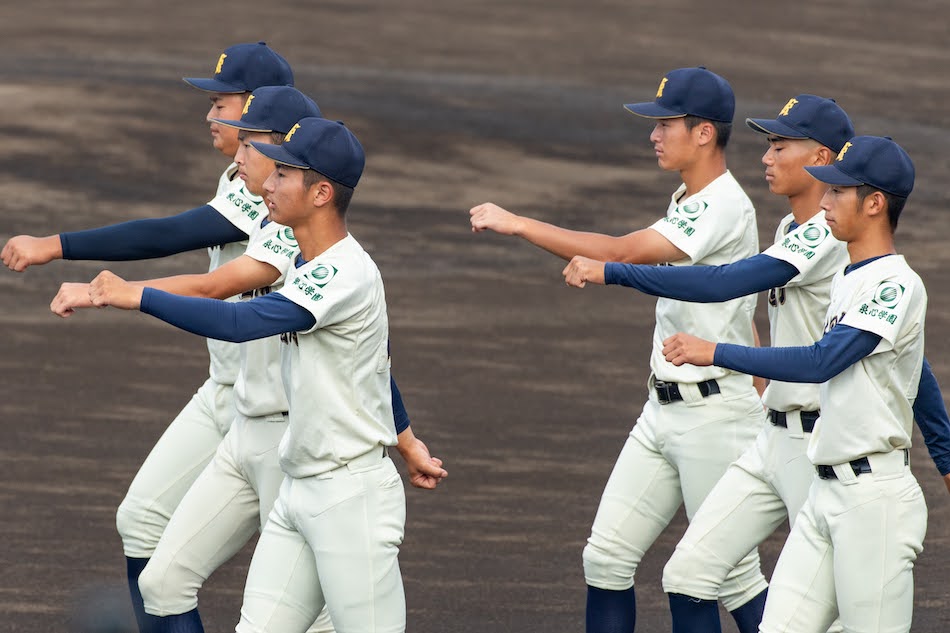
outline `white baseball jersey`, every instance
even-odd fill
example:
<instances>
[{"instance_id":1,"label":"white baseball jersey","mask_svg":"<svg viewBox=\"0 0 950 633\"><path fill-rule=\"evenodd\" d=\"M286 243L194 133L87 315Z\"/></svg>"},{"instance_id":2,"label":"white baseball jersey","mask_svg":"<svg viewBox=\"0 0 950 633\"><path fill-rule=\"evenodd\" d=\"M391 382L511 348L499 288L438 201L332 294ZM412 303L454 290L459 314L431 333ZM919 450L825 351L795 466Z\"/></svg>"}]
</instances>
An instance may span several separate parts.
<instances>
[{"instance_id":1,"label":"white baseball jersey","mask_svg":"<svg viewBox=\"0 0 950 633\"><path fill-rule=\"evenodd\" d=\"M841 464L870 454L910 448L913 420L912 406L919 385L924 349L924 325L927 302L926 291L920 278L907 264L903 256L889 254L847 273L839 272L833 280L830 306L826 317L825 332L840 324L881 335L881 341L871 354L820 386L821 414L808 448L808 456L813 463L830 465Z\"/></svg>"},{"instance_id":2,"label":"white baseball jersey","mask_svg":"<svg viewBox=\"0 0 950 633\"><path fill-rule=\"evenodd\" d=\"M235 405L238 412L249 418L265 416L290 411L282 377L280 336L274 336L240 343L240 369L234 385ZM265 217L255 222L250 234L246 254L256 260L269 264L281 272L281 276L271 286L244 293L240 299L247 300L279 290L283 285L286 270L300 252L291 228L270 221Z\"/></svg>"},{"instance_id":3,"label":"white baseball jersey","mask_svg":"<svg viewBox=\"0 0 950 633\"><path fill-rule=\"evenodd\" d=\"M291 477L300 479L328 472L382 445L395 446L396 440L393 417L388 346L388 321L383 284L379 271L372 259L352 236L348 235L313 260L298 267L292 261L287 269L285 285L278 293L309 311L317 322L309 331L285 335L286 347L284 382L288 389L290 404L289 428L281 442L279 453L281 468Z\"/></svg>"},{"instance_id":4,"label":"white baseball jersey","mask_svg":"<svg viewBox=\"0 0 950 633\"><path fill-rule=\"evenodd\" d=\"M671 265L724 265L758 254L758 239L754 206L729 171L698 192L682 200L686 188L684 183L673 195L665 218L650 226L687 254L686 258ZM752 320L757 298L753 295L721 303L693 303L664 298L657 299L651 367L656 378L665 381L693 383L722 377L735 372L719 367L699 367L687 364L677 367L666 361L662 353L663 340L679 332L688 332L705 339L754 346Z\"/></svg>"},{"instance_id":5,"label":"white baseball jersey","mask_svg":"<svg viewBox=\"0 0 950 633\"><path fill-rule=\"evenodd\" d=\"M799 273L783 287L770 290L768 299L771 343L773 347L810 346L823 337L823 317L828 308L833 276L848 265L849 257L846 244L834 238L826 223L824 211L820 212L793 230L789 230L794 218L791 213L783 219L776 232L774 245L764 251L765 255L788 262L797 268ZM765 406L777 411L803 410L814 411L820 409L819 385L813 384L771 381L762 398Z\"/></svg>"},{"instance_id":6,"label":"white baseball jersey","mask_svg":"<svg viewBox=\"0 0 950 633\"><path fill-rule=\"evenodd\" d=\"M216 195L208 204L246 234L250 234L254 224L267 214L267 208L262 199L251 194L246 190L244 181L237 177L237 166L233 163L224 170L219 180ZM210 358L210 377L220 384L232 384L236 381L240 360L240 352L236 343L207 339ZM209 248L210 265L209 272L244 254L248 241L238 242L216 246ZM229 301L237 301L239 297L232 297Z\"/></svg>"}]
</instances>

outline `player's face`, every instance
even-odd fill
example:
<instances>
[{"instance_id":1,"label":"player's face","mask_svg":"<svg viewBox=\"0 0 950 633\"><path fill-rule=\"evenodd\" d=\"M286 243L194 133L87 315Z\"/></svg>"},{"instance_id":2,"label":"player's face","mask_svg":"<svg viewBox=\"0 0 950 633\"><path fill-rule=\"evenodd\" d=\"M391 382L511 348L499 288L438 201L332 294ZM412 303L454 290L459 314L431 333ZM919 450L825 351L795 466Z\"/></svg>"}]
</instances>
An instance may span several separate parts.
<instances>
[{"instance_id":1,"label":"player's face","mask_svg":"<svg viewBox=\"0 0 950 633\"><path fill-rule=\"evenodd\" d=\"M816 181L805 171L804 167L817 164L816 159L818 144L810 139L786 139L770 135L768 149L762 157L762 162L765 166L765 177L770 190L774 194L788 196L796 196L814 187Z\"/></svg>"},{"instance_id":2,"label":"player's face","mask_svg":"<svg viewBox=\"0 0 950 633\"><path fill-rule=\"evenodd\" d=\"M853 240L857 235L861 215L859 207L856 187L849 187L831 186L822 198L821 206L825 211L825 218L834 237L840 241L848 242Z\"/></svg>"},{"instance_id":3,"label":"player's face","mask_svg":"<svg viewBox=\"0 0 950 633\"><path fill-rule=\"evenodd\" d=\"M216 149L230 158L234 156L238 147L238 129L219 125L209 120L213 118L233 120L240 120L245 103L247 94L234 94L212 93L211 98L211 107L206 117L209 122L213 145Z\"/></svg>"},{"instance_id":4,"label":"player's face","mask_svg":"<svg viewBox=\"0 0 950 633\"><path fill-rule=\"evenodd\" d=\"M694 138L695 134L700 129L698 125L691 130L687 129L683 118L657 119L653 132L650 136L650 140L653 144L659 167L664 170L673 171L685 170L694 162L697 144Z\"/></svg>"},{"instance_id":5,"label":"player's face","mask_svg":"<svg viewBox=\"0 0 950 633\"><path fill-rule=\"evenodd\" d=\"M272 144L272 137L270 133L245 132L240 140L234 160L238 167L238 174L245 182L247 190L254 195L263 196L263 183L275 169L275 163L260 152L253 148L252 142Z\"/></svg>"},{"instance_id":6,"label":"player's face","mask_svg":"<svg viewBox=\"0 0 950 633\"><path fill-rule=\"evenodd\" d=\"M274 171L268 176L263 185L264 193L269 210L269 217L277 223L294 228L309 216L310 200L309 189L304 189L303 184L304 170L281 165L277 165Z\"/></svg>"}]
</instances>

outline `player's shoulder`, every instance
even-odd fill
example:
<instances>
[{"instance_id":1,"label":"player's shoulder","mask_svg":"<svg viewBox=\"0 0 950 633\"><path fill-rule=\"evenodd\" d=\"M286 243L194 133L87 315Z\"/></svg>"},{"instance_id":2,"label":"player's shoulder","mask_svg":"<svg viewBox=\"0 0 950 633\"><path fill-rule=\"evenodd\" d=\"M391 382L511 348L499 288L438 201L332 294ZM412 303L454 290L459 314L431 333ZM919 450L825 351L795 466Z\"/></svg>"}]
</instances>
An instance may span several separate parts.
<instances>
[{"instance_id":1,"label":"player's shoulder","mask_svg":"<svg viewBox=\"0 0 950 633\"><path fill-rule=\"evenodd\" d=\"M878 303L892 308L905 302L905 297L912 297L911 301L926 300L926 288L920 276L908 263L903 255L896 254L877 258L857 270L862 294L870 295L872 300Z\"/></svg>"},{"instance_id":2,"label":"player's shoulder","mask_svg":"<svg viewBox=\"0 0 950 633\"><path fill-rule=\"evenodd\" d=\"M690 197L683 207L692 207L692 214L702 213L710 209L718 213L730 213L738 216L754 214L754 206L750 198L731 172L727 170L701 190Z\"/></svg>"}]
</instances>

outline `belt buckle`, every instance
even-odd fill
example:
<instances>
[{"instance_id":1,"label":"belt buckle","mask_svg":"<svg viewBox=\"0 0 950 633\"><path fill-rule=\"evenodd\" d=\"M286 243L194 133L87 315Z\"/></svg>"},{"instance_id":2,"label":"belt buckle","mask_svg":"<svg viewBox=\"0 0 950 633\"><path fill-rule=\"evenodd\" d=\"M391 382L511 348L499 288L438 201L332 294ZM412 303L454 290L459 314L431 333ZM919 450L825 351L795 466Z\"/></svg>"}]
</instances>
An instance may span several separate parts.
<instances>
[{"instance_id":1,"label":"belt buckle","mask_svg":"<svg viewBox=\"0 0 950 633\"><path fill-rule=\"evenodd\" d=\"M670 388L666 382L661 380L654 380L654 388L656 392L658 401L662 405L668 404L673 401L671 397Z\"/></svg>"}]
</instances>

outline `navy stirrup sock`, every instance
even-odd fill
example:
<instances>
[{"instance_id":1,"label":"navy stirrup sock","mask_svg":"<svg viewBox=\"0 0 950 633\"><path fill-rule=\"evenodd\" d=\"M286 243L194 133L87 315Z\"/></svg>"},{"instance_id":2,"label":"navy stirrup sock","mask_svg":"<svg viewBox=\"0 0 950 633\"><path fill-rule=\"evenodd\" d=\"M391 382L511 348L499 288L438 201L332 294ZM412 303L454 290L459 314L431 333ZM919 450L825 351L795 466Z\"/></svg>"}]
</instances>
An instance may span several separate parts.
<instances>
[{"instance_id":1,"label":"navy stirrup sock","mask_svg":"<svg viewBox=\"0 0 950 633\"><path fill-rule=\"evenodd\" d=\"M716 600L703 600L682 594L668 593L672 622L672 633L722 633L721 625L719 617L718 604Z\"/></svg>"},{"instance_id":2,"label":"navy stirrup sock","mask_svg":"<svg viewBox=\"0 0 950 633\"><path fill-rule=\"evenodd\" d=\"M147 614L144 609L144 604L138 584L138 579L148 562L149 558L131 558L127 557L127 573L128 583L133 609L140 633L158 633L158 626L159 618Z\"/></svg>"},{"instance_id":3,"label":"navy stirrup sock","mask_svg":"<svg viewBox=\"0 0 950 633\"><path fill-rule=\"evenodd\" d=\"M197 608L186 613L162 617L160 627L156 633L204 633L203 626Z\"/></svg>"},{"instance_id":4,"label":"navy stirrup sock","mask_svg":"<svg viewBox=\"0 0 950 633\"><path fill-rule=\"evenodd\" d=\"M740 633L757 633L763 616L767 593L767 588L745 604L732 611L731 614L735 621Z\"/></svg>"},{"instance_id":5,"label":"navy stirrup sock","mask_svg":"<svg viewBox=\"0 0 950 633\"><path fill-rule=\"evenodd\" d=\"M634 633L636 619L636 607L634 587L620 591L606 590L588 586L586 614L586 633Z\"/></svg>"}]
</instances>

